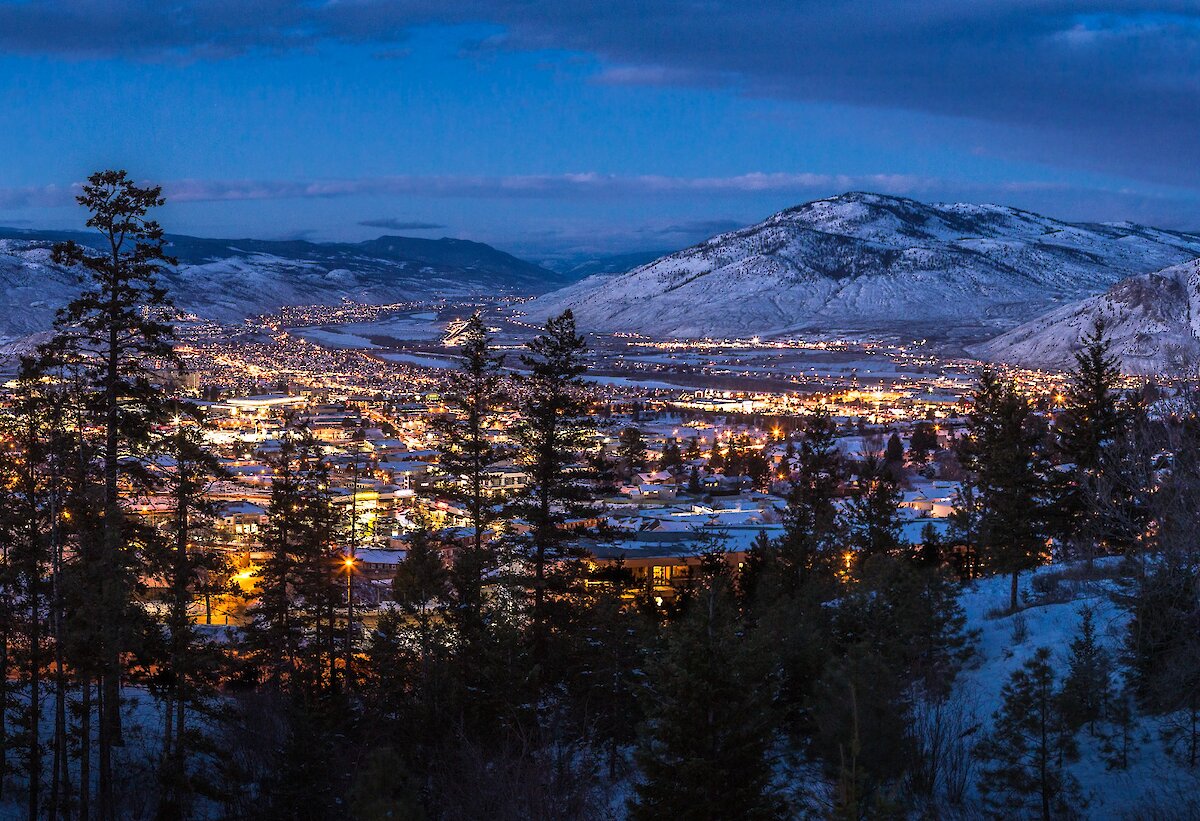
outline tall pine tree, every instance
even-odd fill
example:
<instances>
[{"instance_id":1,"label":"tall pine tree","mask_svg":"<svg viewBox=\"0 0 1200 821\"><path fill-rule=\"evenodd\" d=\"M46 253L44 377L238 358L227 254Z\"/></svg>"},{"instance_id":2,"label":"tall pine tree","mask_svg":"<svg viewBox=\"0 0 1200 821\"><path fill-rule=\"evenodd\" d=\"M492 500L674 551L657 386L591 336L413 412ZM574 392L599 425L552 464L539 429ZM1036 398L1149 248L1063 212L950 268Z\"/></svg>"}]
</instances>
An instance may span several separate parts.
<instances>
[{"instance_id":1,"label":"tall pine tree","mask_svg":"<svg viewBox=\"0 0 1200 821\"><path fill-rule=\"evenodd\" d=\"M1081 349L1075 355L1076 362L1064 393L1065 405L1054 422L1062 460L1073 468L1059 475L1057 493L1058 508L1055 522L1060 538L1066 543L1087 543L1109 534L1098 520L1111 505L1112 500L1095 498L1105 492L1110 483L1103 481L1101 475L1110 461L1109 451L1125 433L1131 420L1129 410L1120 397L1120 369L1103 321L1098 321L1090 332L1081 338ZM1089 558L1093 551L1085 548Z\"/></svg>"},{"instance_id":2,"label":"tall pine tree","mask_svg":"<svg viewBox=\"0 0 1200 821\"><path fill-rule=\"evenodd\" d=\"M132 644L131 627L138 620L130 615L137 570L134 551L127 549L127 521L119 489L132 464L127 458L146 452L154 425L165 420L165 397L154 381L154 369L176 365L172 329L167 321L175 311L158 277L174 261L166 254L162 226L147 216L151 208L164 205L160 187L139 187L122 171L104 171L91 175L76 200L91 213L86 225L99 233L99 251L69 241L53 246L52 260L84 273L84 291L58 313L55 336L47 348L55 357L82 362L86 375L88 422L99 430L101 531L98 542L83 545L95 589L97 622L94 639L99 659L98 810L102 821L114 816L112 751L122 740L120 701L121 655Z\"/></svg>"},{"instance_id":3,"label":"tall pine tree","mask_svg":"<svg viewBox=\"0 0 1200 821\"><path fill-rule=\"evenodd\" d=\"M648 673L648 719L636 757L642 775L630 808L634 821L667 817L700 821L727 819L774 819L784 817L784 805L774 788L770 757L777 722L772 711L774 686L764 648L738 615L728 565L721 559L706 564L708 575L687 605L685 616L668 631L665 650L658 654Z\"/></svg>"},{"instance_id":4,"label":"tall pine tree","mask_svg":"<svg viewBox=\"0 0 1200 821\"><path fill-rule=\"evenodd\" d=\"M815 577L828 574L834 564L837 545L838 519L835 501L844 473L843 462L835 443L836 429L834 420L821 408L808 417L804 434L794 460L784 519L784 532L779 541L779 552L782 563L788 570L793 585L802 586Z\"/></svg>"},{"instance_id":5,"label":"tall pine tree","mask_svg":"<svg viewBox=\"0 0 1200 821\"><path fill-rule=\"evenodd\" d=\"M1010 609L1018 607L1018 578L1020 572L1037 566L1045 549L1046 538L1047 462L1042 447L1042 436L1034 424L1028 400L1019 393L1014 382L1002 378L986 368L980 375L968 421L968 436L960 441L959 458L971 474L969 481L975 510L978 545L984 560L993 571L1010 574Z\"/></svg>"},{"instance_id":6,"label":"tall pine tree","mask_svg":"<svg viewBox=\"0 0 1200 821\"><path fill-rule=\"evenodd\" d=\"M536 665L545 665L549 643L555 624L570 617L570 603L567 597L579 571L572 559L579 555L568 522L585 508L589 495L581 475L580 459L587 442L589 424L585 416L588 407L584 357L585 341L577 332L573 315L569 311L548 321L544 332L528 344L529 353L521 357L529 373L521 381L519 409L522 418L515 432L521 460L529 476L529 486L514 505L514 513L524 520L528 532L516 544L525 565L530 607L531 648Z\"/></svg>"},{"instance_id":7,"label":"tall pine tree","mask_svg":"<svg viewBox=\"0 0 1200 821\"><path fill-rule=\"evenodd\" d=\"M467 514L469 532L466 542L455 551L450 574L450 587L453 603L448 614L458 631L461 650L459 657L468 686L478 686L477 662L483 653L489 621L485 593L486 580L498 569L500 563L494 529L502 514L505 497L489 488L489 473L504 457L493 443L490 432L506 399L502 371L503 358L494 352L492 342L479 315L475 314L467 323L461 335L460 366L444 398L450 413L436 424L441 450L440 467L452 482L441 491L460 504Z\"/></svg>"}]
</instances>

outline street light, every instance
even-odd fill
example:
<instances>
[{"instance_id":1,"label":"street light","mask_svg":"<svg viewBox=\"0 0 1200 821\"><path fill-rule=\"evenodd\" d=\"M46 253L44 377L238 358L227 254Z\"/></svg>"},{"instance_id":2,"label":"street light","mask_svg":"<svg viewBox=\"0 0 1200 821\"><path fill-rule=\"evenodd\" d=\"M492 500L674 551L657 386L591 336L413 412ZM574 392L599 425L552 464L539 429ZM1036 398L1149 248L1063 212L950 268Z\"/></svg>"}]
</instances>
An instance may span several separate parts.
<instances>
[{"instance_id":1,"label":"street light","mask_svg":"<svg viewBox=\"0 0 1200 821\"><path fill-rule=\"evenodd\" d=\"M353 651L353 592L352 579L356 559L352 556L347 556L343 562L346 572L346 601L347 615L345 661L345 677L347 690L351 688L352 676L351 668Z\"/></svg>"}]
</instances>

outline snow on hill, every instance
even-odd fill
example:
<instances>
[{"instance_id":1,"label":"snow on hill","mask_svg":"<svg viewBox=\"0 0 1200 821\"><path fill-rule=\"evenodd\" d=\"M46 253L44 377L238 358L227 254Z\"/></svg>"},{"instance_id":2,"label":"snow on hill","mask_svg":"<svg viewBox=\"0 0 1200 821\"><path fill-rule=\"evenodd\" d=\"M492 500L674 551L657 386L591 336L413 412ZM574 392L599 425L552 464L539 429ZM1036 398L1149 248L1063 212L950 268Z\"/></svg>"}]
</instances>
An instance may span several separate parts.
<instances>
[{"instance_id":1,"label":"snow on hill","mask_svg":"<svg viewBox=\"0 0 1200 821\"><path fill-rule=\"evenodd\" d=\"M976 339L1030 318L1058 303L1097 293L1123 277L1167 267L1200 256L1200 235L1167 231L1130 224L1070 224L1006 206L968 204L928 205L909 199L866 193L850 193L788 209L752 226L721 235L618 276L595 276L542 297L527 305L529 318L537 321L571 307L583 328L677 337L746 336L808 330L910 331L938 337L950 329L974 328Z\"/></svg>"},{"instance_id":2,"label":"snow on hill","mask_svg":"<svg viewBox=\"0 0 1200 821\"><path fill-rule=\"evenodd\" d=\"M1200 264L1200 260L1121 280L1104 293L1055 310L970 349L970 353L984 359L1052 370L1063 370L1072 367L1081 336L1102 319L1123 370L1130 374L1192 373L1200 362Z\"/></svg>"},{"instance_id":3,"label":"snow on hill","mask_svg":"<svg viewBox=\"0 0 1200 821\"><path fill-rule=\"evenodd\" d=\"M450 238L431 240L388 236L360 243L316 243L300 241L222 240L169 235L169 251L181 264L165 278L178 305L203 317L221 321L235 321L249 315L271 312L285 305L332 304L346 299L367 303L384 303L462 295L537 294L562 285L571 279L483 244ZM53 242L70 238L84 244L94 244L96 235L79 232L31 232L0 228L0 343L47 329L57 309L79 290L75 275L51 263L49 249Z\"/></svg>"},{"instance_id":4,"label":"snow on hill","mask_svg":"<svg viewBox=\"0 0 1200 821\"><path fill-rule=\"evenodd\" d=\"M1083 607L1091 608L1099 641L1114 659L1119 656L1127 625L1127 613L1113 602L1116 584L1110 577L1085 582L1082 565L1052 565L1022 576L1021 588L1024 605L1016 614L999 615L1007 609L1008 577L1002 575L974 582L959 597L967 618L967 629L979 631L974 658L954 685L978 730L971 734L975 739L992 728L992 716L1001 704L1001 689L1015 670L1029 660L1040 646L1052 649L1053 665L1060 678L1065 675L1070 643L1078 632ZM1128 769L1109 768L1104 760L1100 732L1112 730L1102 726L1094 737L1085 728L1078 733L1079 760L1069 765L1090 803L1082 815L1090 819L1119 819L1159 801L1169 803L1179 795L1194 795L1200 784L1200 776L1168 753L1161 739L1160 718L1140 715L1132 734ZM1117 559L1106 559L1096 563L1101 578L1115 572ZM1048 586L1046 581L1057 576L1063 580Z\"/></svg>"}]
</instances>

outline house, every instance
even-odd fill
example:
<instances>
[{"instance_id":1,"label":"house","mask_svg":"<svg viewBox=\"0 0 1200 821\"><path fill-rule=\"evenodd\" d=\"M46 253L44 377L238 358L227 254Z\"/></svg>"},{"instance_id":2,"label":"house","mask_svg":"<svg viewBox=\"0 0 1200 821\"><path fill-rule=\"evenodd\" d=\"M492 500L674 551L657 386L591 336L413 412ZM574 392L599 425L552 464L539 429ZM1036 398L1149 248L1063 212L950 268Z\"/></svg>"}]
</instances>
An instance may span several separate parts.
<instances>
[{"instance_id":1,"label":"house","mask_svg":"<svg viewBox=\"0 0 1200 821\"><path fill-rule=\"evenodd\" d=\"M619 490L622 495L639 502L657 502L674 500L677 494L675 485L644 483L644 484L624 486Z\"/></svg>"},{"instance_id":2,"label":"house","mask_svg":"<svg viewBox=\"0 0 1200 821\"><path fill-rule=\"evenodd\" d=\"M407 555L406 550L379 548L360 548L355 551L354 573L359 577L371 581L390 581L395 577L397 567Z\"/></svg>"},{"instance_id":3,"label":"house","mask_svg":"<svg viewBox=\"0 0 1200 821\"><path fill-rule=\"evenodd\" d=\"M529 475L524 469L515 465L492 465L484 473L484 489L491 495L509 495L517 492L529 486Z\"/></svg>"},{"instance_id":4,"label":"house","mask_svg":"<svg viewBox=\"0 0 1200 821\"><path fill-rule=\"evenodd\" d=\"M763 531L773 538L783 532L779 525L735 526L727 528L693 528L686 531L659 532L651 531L632 533L612 543L593 542L587 546L590 565L595 569L619 566L631 575L634 590L653 596L659 605L673 599L691 583L705 554L717 550L732 569L737 570L744 564L750 547Z\"/></svg>"},{"instance_id":5,"label":"house","mask_svg":"<svg viewBox=\"0 0 1200 821\"><path fill-rule=\"evenodd\" d=\"M417 483L418 479L424 478L429 472L430 465L428 462L412 460L402 460L400 461L382 461L378 463L377 470L388 478L391 483L402 489L413 489Z\"/></svg>"}]
</instances>

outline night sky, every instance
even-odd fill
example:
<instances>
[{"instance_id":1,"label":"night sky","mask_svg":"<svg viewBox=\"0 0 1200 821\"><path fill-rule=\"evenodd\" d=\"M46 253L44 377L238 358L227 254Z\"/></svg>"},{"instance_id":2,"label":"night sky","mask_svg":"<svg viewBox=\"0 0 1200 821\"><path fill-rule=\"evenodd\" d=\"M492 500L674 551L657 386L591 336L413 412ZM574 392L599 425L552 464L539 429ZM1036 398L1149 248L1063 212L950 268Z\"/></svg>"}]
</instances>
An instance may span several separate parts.
<instances>
[{"instance_id":1,"label":"night sky","mask_svg":"<svg viewBox=\"0 0 1200 821\"><path fill-rule=\"evenodd\" d=\"M0 225L54 228L80 225L70 187L99 167L124 167L137 179L162 183L171 202L159 215L169 231L199 235L358 240L383 233L474 238L525 255L673 249L809 199L858 189L925 199L999 202L1078 220L1126 220L1200 230L1200 7L1196 2L761 0L754 2L471 0L449 3L390 0L158 0L0 0Z\"/></svg>"}]
</instances>

